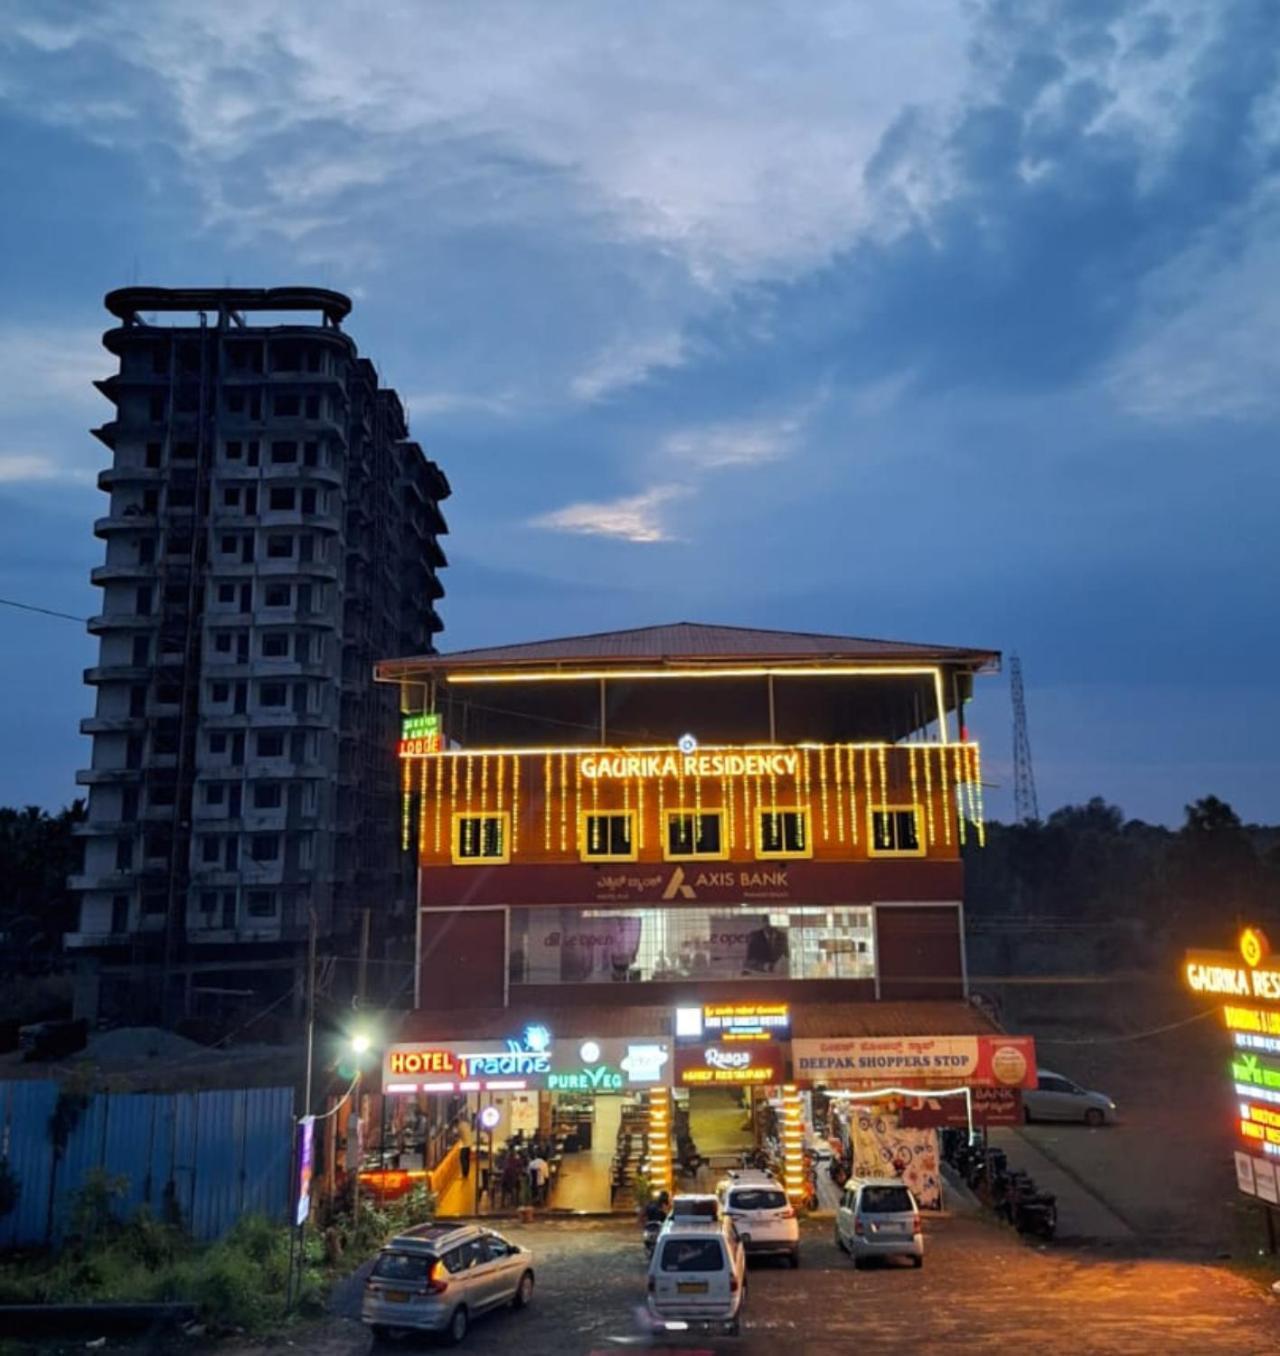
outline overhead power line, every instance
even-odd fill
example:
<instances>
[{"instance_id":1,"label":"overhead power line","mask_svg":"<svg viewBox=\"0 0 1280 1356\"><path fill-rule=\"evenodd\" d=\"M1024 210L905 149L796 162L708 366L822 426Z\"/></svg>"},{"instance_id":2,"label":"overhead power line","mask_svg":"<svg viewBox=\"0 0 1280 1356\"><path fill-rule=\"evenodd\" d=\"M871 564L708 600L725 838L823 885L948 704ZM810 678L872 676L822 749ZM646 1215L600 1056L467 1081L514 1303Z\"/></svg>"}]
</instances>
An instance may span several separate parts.
<instances>
[{"instance_id":1,"label":"overhead power line","mask_svg":"<svg viewBox=\"0 0 1280 1356\"><path fill-rule=\"evenodd\" d=\"M13 608L85 624L88 622L88 618L0 597L0 605L8 606Z\"/></svg>"}]
</instances>

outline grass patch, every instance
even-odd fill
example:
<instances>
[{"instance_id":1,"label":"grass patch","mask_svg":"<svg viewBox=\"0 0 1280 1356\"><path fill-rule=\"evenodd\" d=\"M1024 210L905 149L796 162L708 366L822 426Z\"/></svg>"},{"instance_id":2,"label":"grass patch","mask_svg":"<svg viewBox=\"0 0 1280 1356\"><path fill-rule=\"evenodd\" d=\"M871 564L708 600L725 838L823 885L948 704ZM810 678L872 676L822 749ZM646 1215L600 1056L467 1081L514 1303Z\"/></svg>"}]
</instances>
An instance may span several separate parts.
<instances>
[{"instance_id":1,"label":"grass patch","mask_svg":"<svg viewBox=\"0 0 1280 1356\"><path fill-rule=\"evenodd\" d=\"M201 1321L216 1329L262 1333L285 1322L290 1313L310 1318L323 1313L331 1283L368 1259L389 1236L434 1217L435 1197L421 1188L384 1209L362 1204L356 1223L347 1215L337 1216L325 1230L308 1229L291 1311L287 1311L291 1230L260 1216L243 1216L226 1236L211 1245L196 1244L178 1219L162 1220L144 1208L125 1221L116 1214L126 1186L123 1181L99 1173L91 1175L72 1203L67 1241L60 1253L12 1254L0 1264L0 1303L183 1302L197 1305Z\"/></svg>"}]
</instances>

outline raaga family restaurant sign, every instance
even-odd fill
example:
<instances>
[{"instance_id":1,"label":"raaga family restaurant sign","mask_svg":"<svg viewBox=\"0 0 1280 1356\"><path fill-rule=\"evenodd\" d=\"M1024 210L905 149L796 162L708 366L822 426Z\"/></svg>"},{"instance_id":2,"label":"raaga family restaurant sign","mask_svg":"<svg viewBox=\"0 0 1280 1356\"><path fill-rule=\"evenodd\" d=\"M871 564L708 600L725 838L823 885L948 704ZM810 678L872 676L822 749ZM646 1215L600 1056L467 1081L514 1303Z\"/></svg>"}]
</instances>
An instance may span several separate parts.
<instances>
[{"instance_id":1,"label":"raaga family restaurant sign","mask_svg":"<svg viewBox=\"0 0 1280 1356\"><path fill-rule=\"evenodd\" d=\"M1036 1086L1036 1062L1033 1038L1018 1036L925 1036L800 1039L792 1041L793 1066L797 1081L840 1086L872 1086L896 1083L906 1086L941 1086L945 1084L1019 1088Z\"/></svg>"}]
</instances>

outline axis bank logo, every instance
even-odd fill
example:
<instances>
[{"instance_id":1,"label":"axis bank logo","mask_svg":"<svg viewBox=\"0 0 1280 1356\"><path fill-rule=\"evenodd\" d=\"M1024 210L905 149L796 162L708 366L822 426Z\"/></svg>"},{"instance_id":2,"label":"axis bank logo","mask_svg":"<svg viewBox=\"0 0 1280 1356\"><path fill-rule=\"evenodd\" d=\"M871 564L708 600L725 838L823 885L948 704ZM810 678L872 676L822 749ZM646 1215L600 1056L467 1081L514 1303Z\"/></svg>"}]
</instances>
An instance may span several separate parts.
<instances>
[{"instance_id":1,"label":"axis bank logo","mask_svg":"<svg viewBox=\"0 0 1280 1356\"><path fill-rule=\"evenodd\" d=\"M740 1070L749 1067L751 1063L752 1054L751 1050L732 1051L710 1048L704 1051L704 1060L707 1065L714 1068L724 1070Z\"/></svg>"}]
</instances>

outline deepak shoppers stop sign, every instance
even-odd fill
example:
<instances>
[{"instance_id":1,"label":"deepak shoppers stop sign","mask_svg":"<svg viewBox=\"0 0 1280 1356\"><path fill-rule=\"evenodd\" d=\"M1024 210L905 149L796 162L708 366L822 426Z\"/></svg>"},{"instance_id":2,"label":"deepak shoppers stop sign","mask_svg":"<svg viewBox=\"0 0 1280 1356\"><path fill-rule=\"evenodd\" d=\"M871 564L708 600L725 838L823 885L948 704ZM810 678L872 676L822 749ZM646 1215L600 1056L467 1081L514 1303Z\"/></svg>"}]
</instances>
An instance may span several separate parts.
<instances>
[{"instance_id":1,"label":"deepak shoppers stop sign","mask_svg":"<svg viewBox=\"0 0 1280 1356\"><path fill-rule=\"evenodd\" d=\"M1028 1088L1036 1087L1036 1062L1033 1038L1021 1036L915 1036L796 1039L791 1043L796 1082L837 1086L875 1087L891 1084L914 1087L957 1085Z\"/></svg>"}]
</instances>

